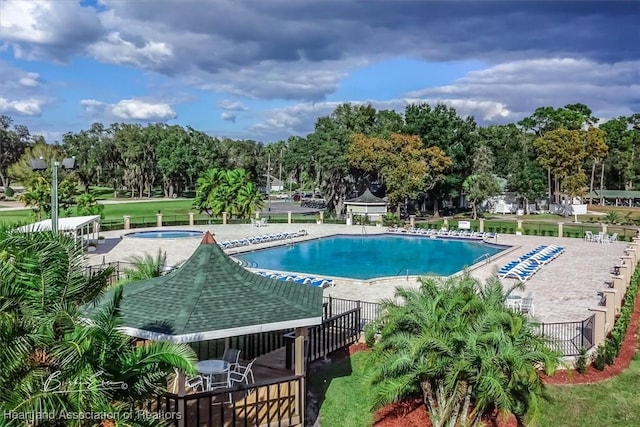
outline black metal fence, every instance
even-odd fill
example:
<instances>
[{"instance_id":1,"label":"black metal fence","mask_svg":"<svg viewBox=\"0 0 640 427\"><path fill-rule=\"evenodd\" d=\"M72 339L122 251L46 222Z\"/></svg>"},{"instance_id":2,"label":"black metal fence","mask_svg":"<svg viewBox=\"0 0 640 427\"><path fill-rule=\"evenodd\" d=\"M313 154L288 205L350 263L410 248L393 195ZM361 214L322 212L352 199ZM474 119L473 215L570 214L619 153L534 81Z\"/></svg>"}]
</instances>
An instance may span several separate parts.
<instances>
[{"instance_id":1,"label":"black metal fence","mask_svg":"<svg viewBox=\"0 0 640 427\"><path fill-rule=\"evenodd\" d=\"M594 330L595 314L582 321L574 322L542 323L536 325L538 334L548 339L551 347L565 356L575 356L580 354L581 348L589 349L593 347L594 343Z\"/></svg>"},{"instance_id":2,"label":"black metal fence","mask_svg":"<svg viewBox=\"0 0 640 427\"><path fill-rule=\"evenodd\" d=\"M361 308L357 307L345 312L324 319L321 325L309 329L307 357L307 361L310 362L322 358L335 351L352 344L359 340L361 329ZM291 353L291 350L286 353Z\"/></svg>"},{"instance_id":3,"label":"black metal fence","mask_svg":"<svg viewBox=\"0 0 640 427\"><path fill-rule=\"evenodd\" d=\"M110 285L113 284L126 277L126 270L132 268L133 264L126 262L119 261L115 262L112 262L95 265L85 266L85 275L91 276L97 273L105 270L112 267L112 273L109 278L108 281Z\"/></svg>"},{"instance_id":4,"label":"black metal fence","mask_svg":"<svg viewBox=\"0 0 640 427\"><path fill-rule=\"evenodd\" d=\"M357 308L361 308L360 327L360 331L363 331L366 325L378 319L381 315L381 303L344 299L329 296L324 298L324 317L328 318Z\"/></svg>"},{"instance_id":5,"label":"black metal fence","mask_svg":"<svg viewBox=\"0 0 640 427\"><path fill-rule=\"evenodd\" d=\"M240 384L228 389L221 389L181 396L169 392L150 401L140 410L148 412L146 416L163 419L170 425L177 427L182 419L184 427L243 426L242 427L272 425L297 425L302 421L303 403L302 376L291 376L264 381L258 381L250 385Z\"/></svg>"},{"instance_id":6,"label":"black metal fence","mask_svg":"<svg viewBox=\"0 0 640 427\"><path fill-rule=\"evenodd\" d=\"M581 348L589 349L593 347L594 343L594 326L595 316L593 315L582 321L572 322L538 323L535 326L538 333L548 339L551 347L565 356L574 356L579 354ZM382 308L380 303L369 302L329 297L324 297L325 311L325 316L329 316L344 312L359 306L362 310L361 319L361 331L366 325L379 319L382 313Z\"/></svg>"}]
</instances>

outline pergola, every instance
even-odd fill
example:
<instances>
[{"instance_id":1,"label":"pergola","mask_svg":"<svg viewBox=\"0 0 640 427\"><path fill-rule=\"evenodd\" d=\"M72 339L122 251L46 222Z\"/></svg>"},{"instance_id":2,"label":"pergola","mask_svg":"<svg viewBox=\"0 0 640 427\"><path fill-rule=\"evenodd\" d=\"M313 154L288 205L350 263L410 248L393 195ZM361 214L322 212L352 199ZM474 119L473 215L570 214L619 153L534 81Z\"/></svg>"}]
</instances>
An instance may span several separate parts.
<instances>
[{"instance_id":1,"label":"pergola","mask_svg":"<svg viewBox=\"0 0 640 427\"><path fill-rule=\"evenodd\" d=\"M211 233L207 232L199 246L188 260L178 269L167 275L126 284L123 289L120 311L122 318L122 332L133 337L144 339L188 343L224 338L227 347L229 338L257 333L295 329L294 351L294 375L305 375L304 341L307 334L307 327L322 324L322 289L312 286L272 279L255 274L245 269L233 260L219 247ZM181 372L178 378L178 395L185 395L184 376ZM114 290L103 296L97 307L111 300ZM89 318L97 308L89 308Z\"/></svg>"},{"instance_id":2,"label":"pergola","mask_svg":"<svg viewBox=\"0 0 640 427\"><path fill-rule=\"evenodd\" d=\"M378 219L387 212L387 202L383 199L376 196L367 188L362 195L355 198L347 200L344 203L348 213L353 214L367 215L370 219L374 220Z\"/></svg>"},{"instance_id":3,"label":"pergola","mask_svg":"<svg viewBox=\"0 0 640 427\"><path fill-rule=\"evenodd\" d=\"M640 198L640 191L624 190L595 190L591 193L590 193L585 197L586 199L591 198L599 200L601 199L616 200L616 206L618 205L618 201L625 200L627 201L626 205L632 206L634 201Z\"/></svg>"},{"instance_id":4,"label":"pergola","mask_svg":"<svg viewBox=\"0 0 640 427\"><path fill-rule=\"evenodd\" d=\"M100 215L93 215L89 216L67 217L58 219L58 231L69 234L73 237L85 244L90 240L97 240L99 236L101 218ZM52 231L52 219L46 219L20 227L17 231L24 232L29 232Z\"/></svg>"}]
</instances>

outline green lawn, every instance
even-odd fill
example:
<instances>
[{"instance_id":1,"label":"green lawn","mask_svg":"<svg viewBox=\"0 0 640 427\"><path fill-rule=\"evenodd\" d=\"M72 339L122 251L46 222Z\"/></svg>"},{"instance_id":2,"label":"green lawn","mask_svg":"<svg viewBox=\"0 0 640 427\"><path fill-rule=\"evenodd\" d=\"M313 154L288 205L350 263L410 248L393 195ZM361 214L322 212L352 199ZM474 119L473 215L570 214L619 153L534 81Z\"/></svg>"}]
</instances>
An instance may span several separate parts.
<instances>
[{"instance_id":1,"label":"green lawn","mask_svg":"<svg viewBox=\"0 0 640 427\"><path fill-rule=\"evenodd\" d=\"M373 421L373 414L369 411L370 397L370 390L363 375L370 353L360 352L350 357L333 361L320 371L314 371L309 374L309 388L315 395L320 397L320 424L324 427L366 427L371 425Z\"/></svg>"},{"instance_id":2,"label":"green lawn","mask_svg":"<svg viewBox=\"0 0 640 427\"><path fill-rule=\"evenodd\" d=\"M621 427L640 426L640 371L640 356L636 354L629 368L616 377L593 385L549 386L550 401L543 403L542 415L539 425L544 426L570 427L595 426Z\"/></svg>"},{"instance_id":3,"label":"green lawn","mask_svg":"<svg viewBox=\"0 0 640 427\"><path fill-rule=\"evenodd\" d=\"M189 199L179 199L177 200L150 202L139 202L104 205L104 220L122 220L124 215L129 215L133 218L143 218L150 221L154 220L158 211L162 212L163 216L168 217L179 215L186 217L189 211L194 211L191 208L193 201ZM15 222L32 222L30 209L23 210L0 211L0 221ZM60 216L65 216L62 212Z\"/></svg>"},{"instance_id":4,"label":"green lawn","mask_svg":"<svg viewBox=\"0 0 640 427\"><path fill-rule=\"evenodd\" d=\"M617 427L640 426L640 355L636 354L629 368L614 378L593 385L548 386L549 400L542 402L541 416L537 425L548 427L585 427L598 426ZM370 391L362 374L370 354L361 352L351 357L333 362L319 372L310 372L309 377L309 388L317 395L324 395L320 410L320 422L323 427L355 426L370 427L374 415L369 411Z\"/></svg>"}]
</instances>

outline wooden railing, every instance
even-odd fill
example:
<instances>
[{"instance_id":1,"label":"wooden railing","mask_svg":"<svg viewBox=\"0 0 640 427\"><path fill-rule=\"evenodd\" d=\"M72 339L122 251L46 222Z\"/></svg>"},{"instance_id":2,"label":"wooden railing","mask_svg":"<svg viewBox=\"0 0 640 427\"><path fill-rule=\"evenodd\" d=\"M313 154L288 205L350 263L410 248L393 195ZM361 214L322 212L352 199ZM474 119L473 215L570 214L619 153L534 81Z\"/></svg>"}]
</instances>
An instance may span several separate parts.
<instances>
[{"instance_id":1,"label":"wooden railing","mask_svg":"<svg viewBox=\"0 0 640 427\"><path fill-rule=\"evenodd\" d=\"M277 425L282 426L298 425L302 422L304 411L303 404L304 400L303 387L304 377L294 375L273 380L255 382L251 385L241 384L228 389L220 389L181 396L171 393L167 393L148 402L142 410L148 413L148 417L162 418L174 427L240 427Z\"/></svg>"}]
</instances>

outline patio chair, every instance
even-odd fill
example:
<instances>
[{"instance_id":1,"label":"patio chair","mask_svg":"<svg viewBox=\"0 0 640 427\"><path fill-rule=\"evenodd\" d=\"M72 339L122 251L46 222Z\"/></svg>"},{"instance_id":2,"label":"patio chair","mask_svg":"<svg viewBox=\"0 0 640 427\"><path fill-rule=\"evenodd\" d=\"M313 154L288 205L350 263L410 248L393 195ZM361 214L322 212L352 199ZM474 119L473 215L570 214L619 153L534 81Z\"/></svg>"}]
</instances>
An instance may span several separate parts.
<instances>
[{"instance_id":1,"label":"patio chair","mask_svg":"<svg viewBox=\"0 0 640 427\"><path fill-rule=\"evenodd\" d=\"M532 317L534 316L534 304L533 297L529 295L522 299L522 301L520 307L520 312L529 316Z\"/></svg>"},{"instance_id":2,"label":"patio chair","mask_svg":"<svg viewBox=\"0 0 640 427\"><path fill-rule=\"evenodd\" d=\"M249 376L251 379L251 383L254 383L255 381L254 375L252 371L252 367L255 362L258 358L254 358L250 363L245 366L237 365L236 371L231 371L229 377L230 383L232 387L236 383L244 383L249 385Z\"/></svg>"},{"instance_id":3,"label":"patio chair","mask_svg":"<svg viewBox=\"0 0 640 427\"><path fill-rule=\"evenodd\" d=\"M228 348L224 350L223 359L223 360L229 363L229 371L231 372L235 370L238 365L240 350L236 349Z\"/></svg>"},{"instance_id":4,"label":"patio chair","mask_svg":"<svg viewBox=\"0 0 640 427\"><path fill-rule=\"evenodd\" d=\"M205 380L202 376L198 375L191 378L189 378L185 381L185 385L187 389L190 388L194 390L196 392L201 392L206 390L206 387L204 382Z\"/></svg>"},{"instance_id":5,"label":"patio chair","mask_svg":"<svg viewBox=\"0 0 640 427\"><path fill-rule=\"evenodd\" d=\"M618 233L613 233L612 235L608 237L607 242L608 243L612 243L617 241L618 239Z\"/></svg>"},{"instance_id":6,"label":"patio chair","mask_svg":"<svg viewBox=\"0 0 640 427\"><path fill-rule=\"evenodd\" d=\"M593 231L585 231L584 239L585 241L590 242L594 241L594 236L592 232Z\"/></svg>"}]
</instances>

